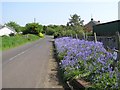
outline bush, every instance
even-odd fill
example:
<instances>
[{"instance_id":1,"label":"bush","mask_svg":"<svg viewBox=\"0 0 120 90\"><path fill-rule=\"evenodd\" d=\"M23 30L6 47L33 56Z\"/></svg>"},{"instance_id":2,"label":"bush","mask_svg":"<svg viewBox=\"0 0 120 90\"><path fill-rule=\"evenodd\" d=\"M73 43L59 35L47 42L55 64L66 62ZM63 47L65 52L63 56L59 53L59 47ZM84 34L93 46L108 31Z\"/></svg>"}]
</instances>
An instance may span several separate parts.
<instances>
[{"instance_id":1,"label":"bush","mask_svg":"<svg viewBox=\"0 0 120 90\"><path fill-rule=\"evenodd\" d=\"M44 34L40 33L39 32L39 37L42 38L44 38Z\"/></svg>"},{"instance_id":2,"label":"bush","mask_svg":"<svg viewBox=\"0 0 120 90\"><path fill-rule=\"evenodd\" d=\"M42 32L43 28L42 25L41 25L38 23L27 23L25 27L25 31L24 29L23 34L34 34L38 35L40 33L38 32Z\"/></svg>"},{"instance_id":3,"label":"bush","mask_svg":"<svg viewBox=\"0 0 120 90\"><path fill-rule=\"evenodd\" d=\"M59 33L55 32L54 35L54 39L59 37L60 36Z\"/></svg>"},{"instance_id":4,"label":"bush","mask_svg":"<svg viewBox=\"0 0 120 90\"><path fill-rule=\"evenodd\" d=\"M13 33L9 34L9 36L16 36L14 35L16 34Z\"/></svg>"},{"instance_id":5,"label":"bush","mask_svg":"<svg viewBox=\"0 0 120 90\"><path fill-rule=\"evenodd\" d=\"M53 28L47 27L46 34L49 35L54 35L55 31Z\"/></svg>"}]
</instances>

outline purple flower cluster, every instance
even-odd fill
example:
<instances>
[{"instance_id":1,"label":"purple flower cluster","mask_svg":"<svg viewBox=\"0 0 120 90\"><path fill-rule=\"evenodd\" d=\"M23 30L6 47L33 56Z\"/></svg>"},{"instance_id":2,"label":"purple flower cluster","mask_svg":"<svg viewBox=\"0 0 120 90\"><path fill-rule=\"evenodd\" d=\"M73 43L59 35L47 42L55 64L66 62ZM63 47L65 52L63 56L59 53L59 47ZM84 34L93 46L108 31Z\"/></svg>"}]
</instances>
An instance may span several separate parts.
<instances>
[{"instance_id":1,"label":"purple flower cluster","mask_svg":"<svg viewBox=\"0 0 120 90\"><path fill-rule=\"evenodd\" d=\"M65 58L61 61L61 64L65 67L69 65L74 66L74 64L78 63L79 58L80 59L85 61L92 60L97 60L93 63L96 64L98 62L99 62L104 65L105 63L106 65L107 60L112 59L113 56L112 53L107 52L105 48L104 48L102 43L100 42L96 42L96 43L92 41L88 41L76 39L73 39L69 37L65 37L61 38L55 39L55 43L57 50L58 53L65 53L68 55L63 57Z\"/></svg>"},{"instance_id":2,"label":"purple flower cluster","mask_svg":"<svg viewBox=\"0 0 120 90\"><path fill-rule=\"evenodd\" d=\"M100 42L88 41L76 39L74 39L70 37L61 37L63 38L59 38L55 39L55 44L57 51L58 54L65 53L65 57L64 55L63 60L61 60L60 64L62 69L64 69L64 73L66 73L66 74L72 71L73 70L82 70L83 68L83 72L82 72L84 75L89 72L92 73L99 74L101 78L103 76L105 76L101 74L104 74L106 72L110 74L110 78L114 77L113 76L113 73L111 76L112 71L112 67L110 66L113 62L113 54L107 51L106 50L103 45L104 44ZM96 83L98 81L97 79Z\"/></svg>"}]
</instances>

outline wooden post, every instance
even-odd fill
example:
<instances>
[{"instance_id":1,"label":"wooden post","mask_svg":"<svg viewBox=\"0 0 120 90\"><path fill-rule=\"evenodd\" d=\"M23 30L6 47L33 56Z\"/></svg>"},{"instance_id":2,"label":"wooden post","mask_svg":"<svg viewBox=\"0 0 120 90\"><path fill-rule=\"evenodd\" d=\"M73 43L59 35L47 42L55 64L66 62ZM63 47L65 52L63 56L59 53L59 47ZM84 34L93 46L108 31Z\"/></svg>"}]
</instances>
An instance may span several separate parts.
<instances>
[{"instance_id":1,"label":"wooden post","mask_svg":"<svg viewBox=\"0 0 120 90\"><path fill-rule=\"evenodd\" d=\"M88 36L87 37L87 33L85 33L85 40L87 40Z\"/></svg>"},{"instance_id":2,"label":"wooden post","mask_svg":"<svg viewBox=\"0 0 120 90\"><path fill-rule=\"evenodd\" d=\"M118 51L117 60L120 60L120 36L119 32L116 32L117 37L117 41Z\"/></svg>"},{"instance_id":3,"label":"wooden post","mask_svg":"<svg viewBox=\"0 0 120 90\"><path fill-rule=\"evenodd\" d=\"M63 35L59 34L59 38L63 37L61 36Z\"/></svg>"},{"instance_id":4,"label":"wooden post","mask_svg":"<svg viewBox=\"0 0 120 90\"><path fill-rule=\"evenodd\" d=\"M120 36L119 32L116 32L116 36L118 49L117 56L117 67L118 71L117 75L118 81L118 86L120 86L120 64L119 66L120 62Z\"/></svg>"},{"instance_id":5,"label":"wooden post","mask_svg":"<svg viewBox=\"0 0 120 90\"><path fill-rule=\"evenodd\" d=\"M71 36L73 39L72 33Z\"/></svg>"},{"instance_id":6,"label":"wooden post","mask_svg":"<svg viewBox=\"0 0 120 90\"><path fill-rule=\"evenodd\" d=\"M96 43L97 41L97 39L95 31L94 33L94 39Z\"/></svg>"},{"instance_id":7,"label":"wooden post","mask_svg":"<svg viewBox=\"0 0 120 90\"><path fill-rule=\"evenodd\" d=\"M78 39L77 33L76 35L76 39Z\"/></svg>"},{"instance_id":8,"label":"wooden post","mask_svg":"<svg viewBox=\"0 0 120 90\"><path fill-rule=\"evenodd\" d=\"M83 31L83 38L85 41L85 33Z\"/></svg>"}]
</instances>

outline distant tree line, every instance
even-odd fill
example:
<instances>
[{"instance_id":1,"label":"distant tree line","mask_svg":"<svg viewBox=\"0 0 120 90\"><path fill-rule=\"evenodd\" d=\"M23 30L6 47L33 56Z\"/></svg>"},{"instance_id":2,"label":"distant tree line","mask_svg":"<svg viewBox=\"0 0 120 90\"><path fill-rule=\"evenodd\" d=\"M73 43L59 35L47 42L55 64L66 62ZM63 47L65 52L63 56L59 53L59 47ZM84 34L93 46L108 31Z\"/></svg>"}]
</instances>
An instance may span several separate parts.
<instances>
[{"instance_id":1,"label":"distant tree line","mask_svg":"<svg viewBox=\"0 0 120 90\"><path fill-rule=\"evenodd\" d=\"M21 26L15 22L11 21L5 24L6 25L15 29L15 31L19 33L20 32L22 32L24 34L34 34L38 35L39 33L43 33L47 35L52 35L56 36L56 37L61 35L62 36L71 35L71 34L73 35L77 33L78 34L82 35L84 33L84 29L83 24L84 20L81 20L80 16L76 14L72 15L70 15L69 21L65 24L67 25L50 25L44 26L38 23L33 23L35 22L31 23L28 23L24 26L25 27Z\"/></svg>"},{"instance_id":2,"label":"distant tree line","mask_svg":"<svg viewBox=\"0 0 120 90\"><path fill-rule=\"evenodd\" d=\"M28 23L24 26L25 27L21 26L15 22L11 21L5 24L5 25L10 27L14 29L15 29L15 31L19 33L19 32L23 32L23 34L39 34L37 33L42 32L43 28L43 26L38 23Z\"/></svg>"}]
</instances>

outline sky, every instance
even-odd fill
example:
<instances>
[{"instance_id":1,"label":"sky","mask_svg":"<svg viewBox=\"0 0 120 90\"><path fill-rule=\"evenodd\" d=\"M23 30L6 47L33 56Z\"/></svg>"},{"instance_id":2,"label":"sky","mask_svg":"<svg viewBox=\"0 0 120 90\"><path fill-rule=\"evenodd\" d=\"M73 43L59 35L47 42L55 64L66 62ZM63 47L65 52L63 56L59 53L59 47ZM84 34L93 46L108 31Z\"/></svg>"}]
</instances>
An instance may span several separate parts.
<instances>
[{"instance_id":1,"label":"sky","mask_svg":"<svg viewBox=\"0 0 120 90\"><path fill-rule=\"evenodd\" d=\"M120 21L120 0L118 3L118 18Z\"/></svg>"},{"instance_id":2,"label":"sky","mask_svg":"<svg viewBox=\"0 0 120 90\"><path fill-rule=\"evenodd\" d=\"M116 20L118 20L118 1L120 0L107 0L109 1L101 0L96 2L95 0L87 0L81 1L73 0L75 1L70 0L65 1L65 0L58 1L58 2L53 0L51 1L46 0L42 1L41 0L39 1L35 0L33 1L29 0L22 2L22 0L21 1L21 2L13 0L9 1L11 0L2 0L2 2L0 4L0 14L1 18L0 19L0 23L4 24L10 21L14 21L22 26L23 26L26 24L34 21L34 18L36 18L36 22L37 22L43 25L48 25L52 24L59 25L67 25L65 24L69 21L70 15L76 14L80 16L82 21L83 20L84 20L84 24L88 23L91 19L92 17L95 21L99 21L102 23L108 22Z\"/></svg>"}]
</instances>

